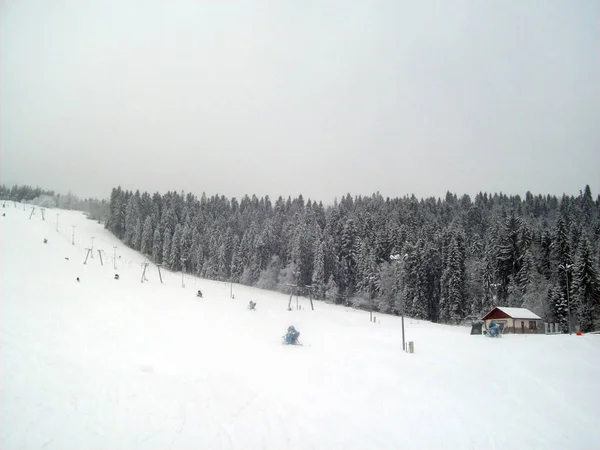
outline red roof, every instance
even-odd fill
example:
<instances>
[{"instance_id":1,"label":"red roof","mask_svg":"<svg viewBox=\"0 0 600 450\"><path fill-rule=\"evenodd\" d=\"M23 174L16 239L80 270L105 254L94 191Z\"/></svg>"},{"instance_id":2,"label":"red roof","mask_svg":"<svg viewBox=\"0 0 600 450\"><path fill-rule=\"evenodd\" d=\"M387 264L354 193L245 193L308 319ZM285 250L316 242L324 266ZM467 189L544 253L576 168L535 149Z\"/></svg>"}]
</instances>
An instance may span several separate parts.
<instances>
[{"instance_id":1,"label":"red roof","mask_svg":"<svg viewBox=\"0 0 600 450\"><path fill-rule=\"evenodd\" d=\"M484 316L482 320L495 319L500 319L509 318L516 319L537 320L541 320L541 318L532 312L525 308L498 307L495 307L488 313Z\"/></svg>"}]
</instances>

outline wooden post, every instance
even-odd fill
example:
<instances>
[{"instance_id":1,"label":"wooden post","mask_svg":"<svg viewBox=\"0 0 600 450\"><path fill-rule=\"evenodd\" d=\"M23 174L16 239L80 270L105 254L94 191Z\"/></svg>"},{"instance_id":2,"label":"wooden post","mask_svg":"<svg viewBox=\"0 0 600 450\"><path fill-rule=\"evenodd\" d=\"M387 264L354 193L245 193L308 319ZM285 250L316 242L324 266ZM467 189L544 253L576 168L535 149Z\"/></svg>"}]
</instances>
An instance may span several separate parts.
<instances>
[{"instance_id":1,"label":"wooden post","mask_svg":"<svg viewBox=\"0 0 600 450\"><path fill-rule=\"evenodd\" d=\"M99 258L100 258L101 264L103 267L103 262L101 254L102 250L98 249Z\"/></svg>"},{"instance_id":2,"label":"wooden post","mask_svg":"<svg viewBox=\"0 0 600 450\"><path fill-rule=\"evenodd\" d=\"M86 264L89 256L91 252L91 249L89 248L84 249L87 250L86 257L84 263L85 264Z\"/></svg>"},{"instance_id":3,"label":"wooden post","mask_svg":"<svg viewBox=\"0 0 600 450\"><path fill-rule=\"evenodd\" d=\"M29 218L30 220L34 212L35 208L36 207L32 207L31 212Z\"/></svg>"},{"instance_id":4,"label":"wooden post","mask_svg":"<svg viewBox=\"0 0 600 450\"><path fill-rule=\"evenodd\" d=\"M160 280L161 284L163 284L162 275L161 276L160 266L162 265L158 264L157 263L157 267Z\"/></svg>"},{"instance_id":5,"label":"wooden post","mask_svg":"<svg viewBox=\"0 0 600 450\"><path fill-rule=\"evenodd\" d=\"M413 354L414 352L414 341L409 341L408 343L409 353Z\"/></svg>"},{"instance_id":6,"label":"wooden post","mask_svg":"<svg viewBox=\"0 0 600 450\"><path fill-rule=\"evenodd\" d=\"M45 208L41 208L42 220L45 221Z\"/></svg>"}]
</instances>

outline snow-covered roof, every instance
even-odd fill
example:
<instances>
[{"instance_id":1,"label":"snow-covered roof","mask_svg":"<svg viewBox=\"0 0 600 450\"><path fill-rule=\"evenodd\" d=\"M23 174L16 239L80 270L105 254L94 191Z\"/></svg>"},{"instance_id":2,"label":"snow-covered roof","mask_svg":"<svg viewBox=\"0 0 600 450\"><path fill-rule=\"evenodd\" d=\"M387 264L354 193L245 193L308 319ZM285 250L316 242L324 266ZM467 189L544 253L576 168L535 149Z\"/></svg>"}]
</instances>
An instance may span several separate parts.
<instances>
[{"instance_id":1,"label":"snow-covered roof","mask_svg":"<svg viewBox=\"0 0 600 450\"><path fill-rule=\"evenodd\" d=\"M541 320L541 317L540 317L526 308L504 307L496 307L500 310L509 316L514 319L522 319Z\"/></svg>"}]
</instances>

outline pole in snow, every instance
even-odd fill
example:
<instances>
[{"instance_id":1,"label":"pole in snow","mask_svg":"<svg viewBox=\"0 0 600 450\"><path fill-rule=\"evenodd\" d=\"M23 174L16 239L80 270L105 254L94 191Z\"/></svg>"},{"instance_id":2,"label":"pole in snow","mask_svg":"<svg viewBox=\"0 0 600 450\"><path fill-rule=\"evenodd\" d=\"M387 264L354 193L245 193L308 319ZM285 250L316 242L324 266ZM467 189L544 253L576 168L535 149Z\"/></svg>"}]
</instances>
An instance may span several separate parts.
<instances>
[{"instance_id":1,"label":"pole in snow","mask_svg":"<svg viewBox=\"0 0 600 450\"><path fill-rule=\"evenodd\" d=\"M150 264L148 263L143 262L142 264L143 268L143 272L142 274L141 281L143 284L144 280L148 280L145 277L146 268Z\"/></svg>"},{"instance_id":2,"label":"pole in snow","mask_svg":"<svg viewBox=\"0 0 600 450\"><path fill-rule=\"evenodd\" d=\"M91 252L91 249L89 248L84 249L87 250L86 256L85 260L83 264L86 264L89 256Z\"/></svg>"},{"instance_id":3,"label":"pole in snow","mask_svg":"<svg viewBox=\"0 0 600 450\"><path fill-rule=\"evenodd\" d=\"M161 265L159 264L157 264L157 267L159 276L161 283L162 285L163 283L163 281L160 269Z\"/></svg>"}]
</instances>

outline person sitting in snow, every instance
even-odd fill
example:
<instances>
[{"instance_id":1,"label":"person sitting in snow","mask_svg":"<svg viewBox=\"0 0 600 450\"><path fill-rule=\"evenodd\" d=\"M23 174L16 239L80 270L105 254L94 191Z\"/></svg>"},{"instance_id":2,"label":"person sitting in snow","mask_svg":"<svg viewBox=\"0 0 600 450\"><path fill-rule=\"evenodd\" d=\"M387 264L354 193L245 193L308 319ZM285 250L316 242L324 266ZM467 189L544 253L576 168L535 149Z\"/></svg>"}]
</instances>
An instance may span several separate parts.
<instances>
[{"instance_id":1,"label":"person sitting in snow","mask_svg":"<svg viewBox=\"0 0 600 450\"><path fill-rule=\"evenodd\" d=\"M254 310L256 306L256 302L255 302L251 300L249 302L248 309L253 310Z\"/></svg>"},{"instance_id":2,"label":"person sitting in snow","mask_svg":"<svg viewBox=\"0 0 600 450\"><path fill-rule=\"evenodd\" d=\"M296 330L294 326L293 325L288 327L286 335L284 337L287 344L297 344L297 341L300 334L300 332Z\"/></svg>"},{"instance_id":3,"label":"person sitting in snow","mask_svg":"<svg viewBox=\"0 0 600 450\"><path fill-rule=\"evenodd\" d=\"M203 296L202 292L203 291L199 290L197 292L197 297L202 298Z\"/></svg>"}]
</instances>

